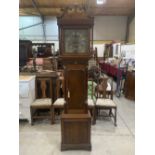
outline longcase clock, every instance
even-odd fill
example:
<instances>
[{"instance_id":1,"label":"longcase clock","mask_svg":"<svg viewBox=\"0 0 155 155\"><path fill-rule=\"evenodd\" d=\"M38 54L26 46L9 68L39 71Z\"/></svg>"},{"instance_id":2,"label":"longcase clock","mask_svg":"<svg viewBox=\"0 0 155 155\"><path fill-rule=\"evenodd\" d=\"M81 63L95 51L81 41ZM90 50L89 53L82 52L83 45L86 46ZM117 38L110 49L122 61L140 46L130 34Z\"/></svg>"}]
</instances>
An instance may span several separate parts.
<instances>
[{"instance_id":1,"label":"longcase clock","mask_svg":"<svg viewBox=\"0 0 155 155\"><path fill-rule=\"evenodd\" d=\"M87 82L88 74L87 76L88 61L91 55L90 50L93 46L92 42L93 38L93 17L89 17L82 13L74 12L76 13L68 13L61 17L57 19L59 30L59 37L60 59L62 60L64 68L65 84L65 99L66 101L65 110L61 117L61 132L62 137L61 142L61 150L72 149L84 149L91 150L91 117L88 111L87 104Z\"/></svg>"}]
</instances>

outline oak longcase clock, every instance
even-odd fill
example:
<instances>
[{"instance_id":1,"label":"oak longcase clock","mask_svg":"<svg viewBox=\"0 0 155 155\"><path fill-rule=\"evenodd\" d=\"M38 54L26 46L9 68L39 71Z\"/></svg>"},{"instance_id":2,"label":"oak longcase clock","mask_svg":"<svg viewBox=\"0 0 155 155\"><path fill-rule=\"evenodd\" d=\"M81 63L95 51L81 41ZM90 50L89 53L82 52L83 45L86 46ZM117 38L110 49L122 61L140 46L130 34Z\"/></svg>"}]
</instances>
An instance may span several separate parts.
<instances>
[{"instance_id":1,"label":"oak longcase clock","mask_svg":"<svg viewBox=\"0 0 155 155\"><path fill-rule=\"evenodd\" d=\"M66 14L62 17L58 17L59 37L60 58L62 61L64 66L65 88L65 101L66 99L65 111L62 115L61 123L62 139L61 148L62 150L67 149L86 149L91 150L90 136L91 122L91 118L87 106L87 73L88 61L90 58L91 52L90 52L93 45L92 41L93 39L93 18L88 16L84 14L80 14L76 12L77 13Z\"/></svg>"}]
</instances>

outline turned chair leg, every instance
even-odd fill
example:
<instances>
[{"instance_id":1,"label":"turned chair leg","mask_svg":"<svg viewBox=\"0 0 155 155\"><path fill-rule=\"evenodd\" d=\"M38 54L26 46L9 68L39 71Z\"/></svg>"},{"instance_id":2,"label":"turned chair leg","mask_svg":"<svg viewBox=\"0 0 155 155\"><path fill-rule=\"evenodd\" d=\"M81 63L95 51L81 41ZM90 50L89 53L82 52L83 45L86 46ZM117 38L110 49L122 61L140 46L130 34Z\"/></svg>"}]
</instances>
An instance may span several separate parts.
<instances>
[{"instance_id":1,"label":"turned chair leg","mask_svg":"<svg viewBox=\"0 0 155 155\"><path fill-rule=\"evenodd\" d=\"M115 108L114 121L114 125L117 126L117 108Z\"/></svg>"},{"instance_id":2,"label":"turned chair leg","mask_svg":"<svg viewBox=\"0 0 155 155\"><path fill-rule=\"evenodd\" d=\"M55 122L55 108L53 106L52 111L52 124L56 123Z\"/></svg>"},{"instance_id":3,"label":"turned chair leg","mask_svg":"<svg viewBox=\"0 0 155 155\"><path fill-rule=\"evenodd\" d=\"M109 111L109 116L112 116L112 108L110 108Z\"/></svg>"},{"instance_id":4,"label":"turned chair leg","mask_svg":"<svg viewBox=\"0 0 155 155\"><path fill-rule=\"evenodd\" d=\"M50 110L51 116L50 114L51 120L51 124L53 124L53 107L51 107Z\"/></svg>"},{"instance_id":5,"label":"turned chair leg","mask_svg":"<svg viewBox=\"0 0 155 155\"><path fill-rule=\"evenodd\" d=\"M96 120L98 117L98 109L99 108L95 107L95 123L96 125Z\"/></svg>"},{"instance_id":6,"label":"turned chair leg","mask_svg":"<svg viewBox=\"0 0 155 155\"><path fill-rule=\"evenodd\" d=\"M92 123L93 126L95 123L95 107L94 107L90 109L91 113Z\"/></svg>"},{"instance_id":7,"label":"turned chair leg","mask_svg":"<svg viewBox=\"0 0 155 155\"><path fill-rule=\"evenodd\" d=\"M33 110L31 106L30 108L31 120L31 125L33 125Z\"/></svg>"},{"instance_id":8,"label":"turned chair leg","mask_svg":"<svg viewBox=\"0 0 155 155\"><path fill-rule=\"evenodd\" d=\"M96 119L99 115L99 108L96 108Z\"/></svg>"},{"instance_id":9,"label":"turned chair leg","mask_svg":"<svg viewBox=\"0 0 155 155\"><path fill-rule=\"evenodd\" d=\"M96 123L96 111L94 106L93 108L93 125L97 124Z\"/></svg>"}]
</instances>

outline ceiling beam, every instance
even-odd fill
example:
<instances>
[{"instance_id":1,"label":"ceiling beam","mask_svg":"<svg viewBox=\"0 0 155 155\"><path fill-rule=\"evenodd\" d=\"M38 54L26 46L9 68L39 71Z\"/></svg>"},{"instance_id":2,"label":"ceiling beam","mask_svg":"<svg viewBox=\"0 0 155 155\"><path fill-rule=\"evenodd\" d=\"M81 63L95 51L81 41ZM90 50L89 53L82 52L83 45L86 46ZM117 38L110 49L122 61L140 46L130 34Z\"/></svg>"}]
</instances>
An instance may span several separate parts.
<instances>
[{"instance_id":1,"label":"ceiling beam","mask_svg":"<svg viewBox=\"0 0 155 155\"><path fill-rule=\"evenodd\" d=\"M75 1L69 0L48 0L50 1L44 0L32 0L32 4L30 0L21 0L19 4L19 9L27 10L25 9L27 9L31 11L32 9L36 9L40 16L42 15L46 16L49 15L56 15L60 12L55 10L55 9L60 10L60 9L64 9L67 7L72 8L76 6L79 7L84 8L84 11L85 9L87 14L88 14L107 15L114 15L119 13L121 16L121 10L123 16L125 12L125 15L129 16L132 14L132 10L136 9L135 8L135 0L108 0L106 1L108 2L103 5L98 5L96 4L96 0L73 0ZM50 13L51 11L51 14Z\"/></svg>"},{"instance_id":2,"label":"ceiling beam","mask_svg":"<svg viewBox=\"0 0 155 155\"><path fill-rule=\"evenodd\" d=\"M76 5L77 6L81 6L86 5L82 3L80 4L62 4L56 5L58 4L50 5L51 4L47 5L38 5L39 8L62 8L70 6L68 7L74 7ZM20 5L19 8L33 8L33 6L31 5Z\"/></svg>"},{"instance_id":3,"label":"ceiling beam","mask_svg":"<svg viewBox=\"0 0 155 155\"><path fill-rule=\"evenodd\" d=\"M130 16L132 13L134 9L133 9L126 7L122 8L118 7L119 8L109 7L101 8L93 7L88 4L89 6L87 6L85 7L87 14L100 15L98 14L103 15L110 15L114 14L113 15L117 14L121 15L122 12L122 15ZM51 15L57 15L62 13L61 8L47 9L43 8L39 8L40 10L40 11L44 12L44 16ZM24 11L22 12L26 12L26 10L29 10L29 12L35 11L35 10L28 8L30 9L20 9Z\"/></svg>"},{"instance_id":4,"label":"ceiling beam","mask_svg":"<svg viewBox=\"0 0 155 155\"><path fill-rule=\"evenodd\" d=\"M129 13L125 12L124 13L120 12L110 13L112 12L97 12L95 13L91 12L87 12L91 14L89 15L96 16L129 16L130 12ZM63 13L61 12L54 12L56 13L52 12L47 12L47 14L46 12L44 16L59 16ZM32 14L26 13L21 13L20 16L32 16ZM34 13L33 16L37 16L37 14L35 15Z\"/></svg>"},{"instance_id":5,"label":"ceiling beam","mask_svg":"<svg viewBox=\"0 0 155 155\"><path fill-rule=\"evenodd\" d=\"M36 0L32 0L33 9L34 8L35 8L41 17L42 19L42 15L43 16L38 7L35 1Z\"/></svg>"},{"instance_id":6,"label":"ceiling beam","mask_svg":"<svg viewBox=\"0 0 155 155\"><path fill-rule=\"evenodd\" d=\"M46 34L45 30L44 17L40 11L35 1L36 0L32 0L32 3L35 9L36 9L40 16L42 21L42 25L44 37L44 41L46 42Z\"/></svg>"},{"instance_id":7,"label":"ceiling beam","mask_svg":"<svg viewBox=\"0 0 155 155\"><path fill-rule=\"evenodd\" d=\"M79 6L83 6L87 5L85 6L97 9L111 8L115 9L116 8L122 9L123 8L128 8L132 9L136 7L132 6L133 7L125 6L117 6L113 7L107 6L92 6L90 2L89 1L89 0L88 1L85 5L80 4L82 5L76 5ZM75 5L59 5L55 6L51 5L52 6L48 5L49 6L44 5L40 5L39 7L38 5L39 9L50 9L55 8L53 9L60 8L71 7L75 7ZM34 8L32 5L30 6L18 7L21 9L33 9ZM31 0L33 1L35 0Z\"/></svg>"},{"instance_id":8,"label":"ceiling beam","mask_svg":"<svg viewBox=\"0 0 155 155\"><path fill-rule=\"evenodd\" d=\"M35 16L39 16L38 12L37 12L33 9L19 9L19 15L26 15Z\"/></svg>"}]
</instances>

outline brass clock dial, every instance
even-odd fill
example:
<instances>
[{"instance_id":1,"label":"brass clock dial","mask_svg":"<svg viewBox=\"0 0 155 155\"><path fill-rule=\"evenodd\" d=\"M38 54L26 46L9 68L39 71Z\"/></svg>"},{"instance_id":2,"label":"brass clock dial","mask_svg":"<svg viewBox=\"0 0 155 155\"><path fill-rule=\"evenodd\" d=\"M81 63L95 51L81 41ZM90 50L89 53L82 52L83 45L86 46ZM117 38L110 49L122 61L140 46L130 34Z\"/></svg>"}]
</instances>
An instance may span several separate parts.
<instances>
[{"instance_id":1,"label":"brass clock dial","mask_svg":"<svg viewBox=\"0 0 155 155\"><path fill-rule=\"evenodd\" d=\"M65 53L83 53L88 52L88 40L89 42L88 38L89 34L88 36L88 30L86 29L67 29L64 31L65 43Z\"/></svg>"}]
</instances>

